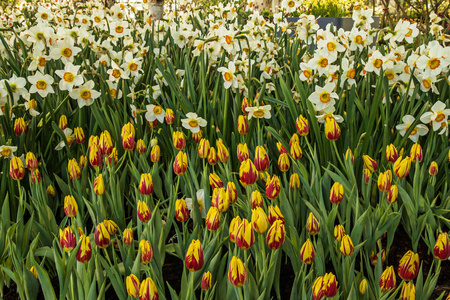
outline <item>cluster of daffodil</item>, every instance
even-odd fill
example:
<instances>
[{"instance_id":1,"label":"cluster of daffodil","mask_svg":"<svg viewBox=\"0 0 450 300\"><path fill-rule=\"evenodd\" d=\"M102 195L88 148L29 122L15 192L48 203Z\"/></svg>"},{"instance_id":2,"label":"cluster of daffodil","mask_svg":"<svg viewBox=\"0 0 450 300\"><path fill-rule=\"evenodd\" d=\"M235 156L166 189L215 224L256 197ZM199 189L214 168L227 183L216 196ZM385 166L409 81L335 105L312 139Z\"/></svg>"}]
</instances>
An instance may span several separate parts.
<instances>
[{"instance_id":1,"label":"cluster of daffodil","mask_svg":"<svg viewBox=\"0 0 450 300\"><path fill-rule=\"evenodd\" d=\"M450 244L448 233L450 204L449 181L450 147L448 139L450 47L445 46L439 16L430 15L432 34L423 37L417 24L400 20L394 28L372 29L373 13L354 2L352 9L353 30L320 29L315 16L303 14L291 25L283 17L298 2L285 0L273 23L251 10L245 19L237 13L237 2L218 3L211 15L188 1L180 2L185 11L168 4L163 20L152 20L149 13L119 3L108 9L93 0L77 8L62 0L31 4L24 1L0 13L0 148L2 176L0 187L0 297L13 280L22 299L37 299L39 288L46 299L105 299L112 293L120 299L257 299L282 298L289 294L292 299L321 299L328 298L379 299L400 295L400 299L429 299L438 281L442 264L449 264ZM392 244L405 242L408 250L400 261L389 255ZM178 282L169 281L168 257L177 262ZM426 276L419 261L434 261ZM292 269L293 282L284 283L282 274ZM428 247L428 254L418 255L419 243ZM410 239L397 239L400 226Z\"/></svg>"}]
</instances>

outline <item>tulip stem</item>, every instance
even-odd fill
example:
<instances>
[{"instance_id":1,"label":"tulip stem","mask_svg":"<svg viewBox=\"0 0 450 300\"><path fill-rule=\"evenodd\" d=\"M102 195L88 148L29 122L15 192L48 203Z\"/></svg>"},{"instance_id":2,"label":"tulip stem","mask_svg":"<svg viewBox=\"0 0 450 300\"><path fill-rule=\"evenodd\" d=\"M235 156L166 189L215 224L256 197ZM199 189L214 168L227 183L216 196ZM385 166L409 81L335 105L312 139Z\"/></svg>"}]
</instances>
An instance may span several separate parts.
<instances>
[{"instance_id":1,"label":"tulip stem","mask_svg":"<svg viewBox=\"0 0 450 300\"><path fill-rule=\"evenodd\" d=\"M335 151L337 157L341 166L341 167L345 168L345 165L344 165L342 160L340 156L337 148L336 143L335 141L331 141L332 144Z\"/></svg>"}]
</instances>

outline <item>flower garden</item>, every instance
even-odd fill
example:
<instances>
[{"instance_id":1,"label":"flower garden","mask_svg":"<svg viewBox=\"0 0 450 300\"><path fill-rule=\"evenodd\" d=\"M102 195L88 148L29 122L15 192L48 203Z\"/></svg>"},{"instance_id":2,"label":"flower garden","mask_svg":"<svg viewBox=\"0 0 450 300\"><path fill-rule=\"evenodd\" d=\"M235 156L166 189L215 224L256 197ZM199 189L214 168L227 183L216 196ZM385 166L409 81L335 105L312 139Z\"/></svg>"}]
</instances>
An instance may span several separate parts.
<instances>
[{"instance_id":1,"label":"flower garden","mask_svg":"<svg viewBox=\"0 0 450 300\"><path fill-rule=\"evenodd\" d=\"M0 209L0 298L9 299L360 299L450 299L450 239L450 150L449 139L450 91L449 86L450 50L441 17L431 12L426 33L419 24L401 19L391 28L374 28L374 10L354 2L351 14L354 25L349 32L331 25L320 29L315 16L302 13L295 22L288 23L284 16L296 10L297 1L282 1L283 11L268 19L252 8L252 3L220 3L207 9L186 1L167 6L161 21L121 3L108 8L93 2L77 7L60 0L32 4L22 1L0 13Z\"/></svg>"}]
</instances>

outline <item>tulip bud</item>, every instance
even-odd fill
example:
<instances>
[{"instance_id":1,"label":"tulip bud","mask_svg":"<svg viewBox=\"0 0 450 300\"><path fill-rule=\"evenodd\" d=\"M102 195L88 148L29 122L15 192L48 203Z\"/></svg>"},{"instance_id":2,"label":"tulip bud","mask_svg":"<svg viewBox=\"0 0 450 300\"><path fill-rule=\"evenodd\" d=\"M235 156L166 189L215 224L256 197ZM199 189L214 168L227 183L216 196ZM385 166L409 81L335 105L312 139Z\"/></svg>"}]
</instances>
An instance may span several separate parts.
<instances>
[{"instance_id":1,"label":"tulip bud","mask_svg":"<svg viewBox=\"0 0 450 300\"><path fill-rule=\"evenodd\" d=\"M288 153L288 152L281 142L277 142L277 150L278 150L280 154L287 153Z\"/></svg>"},{"instance_id":2,"label":"tulip bud","mask_svg":"<svg viewBox=\"0 0 450 300\"><path fill-rule=\"evenodd\" d=\"M239 227L242 222L241 218L238 216L237 216L231 220L229 228L229 233L230 241L234 243L236 242L236 239L237 231Z\"/></svg>"},{"instance_id":3,"label":"tulip bud","mask_svg":"<svg viewBox=\"0 0 450 300\"><path fill-rule=\"evenodd\" d=\"M217 207L220 212L224 212L229 209L230 204L226 190L222 187L223 188L215 188L213 191L212 201L211 202L212 206Z\"/></svg>"},{"instance_id":4,"label":"tulip bud","mask_svg":"<svg viewBox=\"0 0 450 300\"><path fill-rule=\"evenodd\" d=\"M141 154L145 153L147 149L145 143L142 139L139 139L137 142L137 143L136 147L139 154Z\"/></svg>"},{"instance_id":5,"label":"tulip bud","mask_svg":"<svg viewBox=\"0 0 450 300\"><path fill-rule=\"evenodd\" d=\"M92 247L91 245L89 236L86 236L84 234L81 238L81 244L76 255L76 260L81 263L87 263L91 259L92 253Z\"/></svg>"},{"instance_id":6,"label":"tulip bud","mask_svg":"<svg viewBox=\"0 0 450 300\"><path fill-rule=\"evenodd\" d=\"M249 107L249 102L247 98L245 97L244 97L241 103L241 110L244 116L245 114L245 116L249 114L248 113L246 110L247 107Z\"/></svg>"},{"instance_id":7,"label":"tulip bud","mask_svg":"<svg viewBox=\"0 0 450 300\"><path fill-rule=\"evenodd\" d=\"M372 265L376 266L378 262L379 254L378 252L372 251L370 259ZM381 264L383 265L386 259L386 254L385 249L382 249L381 252Z\"/></svg>"},{"instance_id":8,"label":"tulip bud","mask_svg":"<svg viewBox=\"0 0 450 300\"><path fill-rule=\"evenodd\" d=\"M429 173L431 176L435 176L438 172L438 166L436 162L434 161L432 161L429 169Z\"/></svg>"},{"instance_id":9,"label":"tulip bud","mask_svg":"<svg viewBox=\"0 0 450 300\"><path fill-rule=\"evenodd\" d=\"M261 172L265 172L268 170L270 162L267 154L266 151L263 146L257 146L255 152L254 164L256 168L257 171Z\"/></svg>"},{"instance_id":10,"label":"tulip bud","mask_svg":"<svg viewBox=\"0 0 450 300\"><path fill-rule=\"evenodd\" d=\"M327 117L325 121L325 134L327 139L331 141L336 141L339 137L341 133L341 130L337 122L336 121L333 117Z\"/></svg>"},{"instance_id":11,"label":"tulip bud","mask_svg":"<svg viewBox=\"0 0 450 300\"><path fill-rule=\"evenodd\" d=\"M351 236L345 235L342 237L340 249L341 253L345 256L348 256L352 254L354 250L354 247L351 238L349 237Z\"/></svg>"},{"instance_id":12,"label":"tulip bud","mask_svg":"<svg viewBox=\"0 0 450 300\"><path fill-rule=\"evenodd\" d=\"M174 147L178 150L184 150L184 149L186 145L186 141L183 132L178 131L174 131L172 137Z\"/></svg>"},{"instance_id":13,"label":"tulip bud","mask_svg":"<svg viewBox=\"0 0 450 300\"><path fill-rule=\"evenodd\" d=\"M309 131L309 124L308 120L301 115L299 115L299 116L296 120L296 125L297 131L300 136L304 136L308 135Z\"/></svg>"},{"instance_id":14,"label":"tulip bud","mask_svg":"<svg viewBox=\"0 0 450 300\"><path fill-rule=\"evenodd\" d=\"M36 170L38 168L39 164L35 156L32 152L28 152L26 156L26 164L28 169L32 171Z\"/></svg>"},{"instance_id":15,"label":"tulip bud","mask_svg":"<svg viewBox=\"0 0 450 300\"><path fill-rule=\"evenodd\" d=\"M117 234L118 230L118 226L117 225L114 221L110 220L104 220L103 223L105 226L107 230L110 235L111 236Z\"/></svg>"},{"instance_id":16,"label":"tulip bud","mask_svg":"<svg viewBox=\"0 0 450 300\"><path fill-rule=\"evenodd\" d=\"M80 144L84 143L85 139L85 135L83 129L80 127L76 127L74 130L74 136L76 143Z\"/></svg>"},{"instance_id":17,"label":"tulip bud","mask_svg":"<svg viewBox=\"0 0 450 300\"><path fill-rule=\"evenodd\" d=\"M101 167L102 163L102 155L98 145L94 144L89 148L89 160L90 164L94 167Z\"/></svg>"},{"instance_id":18,"label":"tulip bud","mask_svg":"<svg viewBox=\"0 0 450 300\"><path fill-rule=\"evenodd\" d=\"M186 253L185 260L186 267L187 267L189 271L194 272L198 271L203 268L204 260L204 254L200 240L192 240L192 241Z\"/></svg>"},{"instance_id":19,"label":"tulip bud","mask_svg":"<svg viewBox=\"0 0 450 300\"><path fill-rule=\"evenodd\" d=\"M302 156L302 150L299 144L300 143L295 142L291 144L290 155L295 159L300 159Z\"/></svg>"},{"instance_id":20,"label":"tulip bud","mask_svg":"<svg viewBox=\"0 0 450 300\"><path fill-rule=\"evenodd\" d=\"M250 224L247 219L243 219L239 227L238 228L236 236L236 243L238 247L242 250L246 250L248 249L254 244L255 240L255 238L254 233L251 222Z\"/></svg>"},{"instance_id":21,"label":"tulip bud","mask_svg":"<svg viewBox=\"0 0 450 300\"><path fill-rule=\"evenodd\" d=\"M95 144L95 145L99 146L99 140L98 136L97 136L91 135L93 136L90 136L88 143L88 148L90 149L91 146Z\"/></svg>"},{"instance_id":22,"label":"tulip bud","mask_svg":"<svg viewBox=\"0 0 450 300\"><path fill-rule=\"evenodd\" d=\"M385 171L387 172L381 173L379 174L378 181L378 189L382 192L388 192L391 186L392 176L392 172L389 170Z\"/></svg>"},{"instance_id":23,"label":"tulip bud","mask_svg":"<svg viewBox=\"0 0 450 300\"><path fill-rule=\"evenodd\" d=\"M105 191L105 187L103 178L102 174L100 174L94 179L93 186L93 190L95 194L99 195L103 195Z\"/></svg>"},{"instance_id":24,"label":"tulip bud","mask_svg":"<svg viewBox=\"0 0 450 300\"><path fill-rule=\"evenodd\" d=\"M434 255L437 259L442 260L447 260L450 256L450 241L448 235L448 233L444 232L446 233L440 233L436 241L435 245L433 249Z\"/></svg>"},{"instance_id":25,"label":"tulip bud","mask_svg":"<svg viewBox=\"0 0 450 300\"><path fill-rule=\"evenodd\" d=\"M141 240L139 244L139 250L141 251L140 262L144 264L146 264L150 263L153 258L153 250L151 245L149 241L143 240Z\"/></svg>"},{"instance_id":26,"label":"tulip bud","mask_svg":"<svg viewBox=\"0 0 450 300\"><path fill-rule=\"evenodd\" d=\"M80 168L76 159L75 158L71 160L69 160L68 165L68 167L69 177L71 181L74 179L79 179L81 175L81 173Z\"/></svg>"},{"instance_id":27,"label":"tulip bud","mask_svg":"<svg viewBox=\"0 0 450 300\"><path fill-rule=\"evenodd\" d=\"M294 145L295 143L300 144L300 140L297 134L295 133L291 136L289 144L291 148Z\"/></svg>"},{"instance_id":28,"label":"tulip bud","mask_svg":"<svg viewBox=\"0 0 450 300\"><path fill-rule=\"evenodd\" d=\"M41 175L38 169L37 169L33 171L31 171L30 176L30 180L31 184L39 183L41 180Z\"/></svg>"},{"instance_id":29,"label":"tulip bud","mask_svg":"<svg viewBox=\"0 0 450 300\"><path fill-rule=\"evenodd\" d=\"M330 191L330 202L334 204L339 204L343 200L344 194L344 190L343 185L338 182L335 182L332 187Z\"/></svg>"},{"instance_id":30,"label":"tulip bud","mask_svg":"<svg viewBox=\"0 0 450 300\"><path fill-rule=\"evenodd\" d=\"M398 189L397 185L392 185L386 195L386 198L389 203L395 203L398 199Z\"/></svg>"},{"instance_id":31,"label":"tulip bud","mask_svg":"<svg viewBox=\"0 0 450 300\"><path fill-rule=\"evenodd\" d=\"M73 232L70 227L67 227L62 230L60 228L60 245L62 249L66 252L70 252L71 251L75 248L77 243L75 234Z\"/></svg>"},{"instance_id":32,"label":"tulip bud","mask_svg":"<svg viewBox=\"0 0 450 300\"><path fill-rule=\"evenodd\" d=\"M56 193L52 185L49 185L47 188L47 192L51 197L55 197L56 195Z\"/></svg>"},{"instance_id":33,"label":"tulip bud","mask_svg":"<svg viewBox=\"0 0 450 300\"><path fill-rule=\"evenodd\" d=\"M230 203L235 203L237 200L237 196L238 196L236 187L234 183L235 182L230 181L227 183L227 187L226 191L228 195L228 199Z\"/></svg>"},{"instance_id":34,"label":"tulip bud","mask_svg":"<svg viewBox=\"0 0 450 300\"><path fill-rule=\"evenodd\" d=\"M221 221L220 213L219 209L217 207L211 206L207 213L205 221L207 226L208 230L212 231L216 231L220 225L220 219Z\"/></svg>"},{"instance_id":35,"label":"tulip bud","mask_svg":"<svg viewBox=\"0 0 450 300\"><path fill-rule=\"evenodd\" d=\"M210 148L210 144L208 140L206 139L201 139L198 146L198 154L200 158L204 159L208 157L209 152Z\"/></svg>"},{"instance_id":36,"label":"tulip bud","mask_svg":"<svg viewBox=\"0 0 450 300\"><path fill-rule=\"evenodd\" d=\"M122 139L123 143L122 143L124 150L129 151L133 150L135 147L136 143L134 137L131 132L125 132Z\"/></svg>"},{"instance_id":37,"label":"tulip bud","mask_svg":"<svg viewBox=\"0 0 450 300\"><path fill-rule=\"evenodd\" d=\"M161 156L160 149L159 145L154 145L151 150L151 152L150 157L152 162L155 163L159 162Z\"/></svg>"},{"instance_id":38,"label":"tulip bud","mask_svg":"<svg viewBox=\"0 0 450 300\"><path fill-rule=\"evenodd\" d=\"M317 219L311 211L307 220L306 227L307 231L312 235L315 235L319 233L320 231L320 225Z\"/></svg>"},{"instance_id":39,"label":"tulip bud","mask_svg":"<svg viewBox=\"0 0 450 300\"><path fill-rule=\"evenodd\" d=\"M211 186L212 189L221 188L224 186L223 182L220 178L216 173L210 173L209 178L209 182Z\"/></svg>"},{"instance_id":40,"label":"tulip bud","mask_svg":"<svg viewBox=\"0 0 450 300\"><path fill-rule=\"evenodd\" d=\"M25 170L24 165L21 159L15 156L12 159L11 157L10 166L10 173L9 171L10 177L14 180L22 180L25 174Z\"/></svg>"},{"instance_id":41,"label":"tulip bud","mask_svg":"<svg viewBox=\"0 0 450 300\"><path fill-rule=\"evenodd\" d=\"M341 243L342 239L342 237L346 234L345 231L344 227L341 225L336 225L334 229L334 236L337 242Z\"/></svg>"},{"instance_id":42,"label":"tulip bud","mask_svg":"<svg viewBox=\"0 0 450 300\"><path fill-rule=\"evenodd\" d=\"M229 157L229 152L225 146L222 139L219 138L216 142L217 152L218 159L223 163L225 163L228 161Z\"/></svg>"},{"instance_id":43,"label":"tulip bud","mask_svg":"<svg viewBox=\"0 0 450 300\"><path fill-rule=\"evenodd\" d=\"M140 221L144 223L147 223L151 218L151 212L146 203L143 201L138 200L137 210L137 214Z\"/></svg>"},{"instance_id":44,"label":"tulip bud","mask_svg":"<svg viewBox=\"0 0 450 300\"><path fill-rule=\"evenodd\" d=\"M419 269L419 258L418 254L415 253L410 250L401 258L398 269L398 274L403 280L408 281L412 280L417 276Z\"/></svg>"},{"instance_id":45,"label":"tulip bud","mask_svg":"<svg viewBox=\"0 0 450 300\"><path fill-rule=\"evenodd\" d=\"M359 290L362 295L363 295L367 292L368 288L368 284L366 279L363 279L360 284L359 286Z\"/></svg>"},{"instance_id":46,"label":"tulip bud","mask_svg":"<svg viewBox=\"0 0 450 300\"><path fill-rule=\"evenodd\" d=\"M374 172L378 169L378 165L375 160L373 160L370 156L366 155L363 155L364 167L364 168L369 170L372 174Z\"/></svg>"},{"instance_id":47,"label":"tulip bud","mask_svg":"<svg viewBox=\"0 0 450 300\"><path fill-rule=\"evenodd\" d=\"M300 179L298 174L297 173L293 173L290 178L290 189L292 190L299 189L300 187Z\"/></svg>"},{"instance_id":48,"label":"tulip bud","mask_svg":"<svg viewBox=\"0 0 450 300\"><path fill-rule=\"evenodd\" d=\"M280 220L276 220L269 229L266 239L266 243L271 250L276 250L280 248L283 244L285 239L285 227L282 221Z\"/></svg>"},{"instance_id":49,"label":"tulip bud","mask_svg":"<svg viewBox=\"0 0 450 300\"><path fill-rule=\"evenodd\" d=\"M110 235L104 223L102 222L96 226L94 234L94 240L96 245L101 248L105 248L109 246L110 242Z\"/></svg>"},{"instance_id":50,"label":"tulip bud","mask_svg":"<svg viewBox=\"0 0 450 300\"><path fill-rule=\"evenodd\" d=\"M135 298L139 297L140 283L138 278L133 274L129 275L131 276L127 276L126 281L126 286L127 292L130 297Z\"/></svg>"},{"instance_id":51,"label":"tulip bud","mask_svg":"<svg viewBox=\"0 0 450 300\"><path fill-rule=\"evenodd\" d=\"M407 158L403 159L400 156L394 164L393 169L397 177L402 178L406 177L409 173L411 166L411 161L410 157L405 157Z\"/></svg>"},{"instance_id":52,"label":"tulip bud","mask_svg":"<svg viewBox=\"0 0 450 300\"><path fill-rule=\"evenodd\" d=\"M323 277L324 291L324 295L327 299L329 298L333 298L337 293L337 287L338 283L337 283L335 275L330 272L331 273L326 273Z\"/></svg>"},{"instance_id":53,"label":"tulip bud","mask_svg":"<svg viewBox=\"0 0 450 300\"><path fill-rule=\"evenodd\" d=\"M228 275L228 279L232 285L236 287L240 287L244 285L247 277L247 274L246 269L244 263L240 259L235 256L233 256L230 262L229 266Z\"/></svg>"},{"instance_id":54,"label":"tulip bud","mask_svg":"<svg viewBox=\"0 0 450 300\"><path fill-rule=\"evenodd\" d=\"M208 154L208 158L207 159L209 164L213 166L217 164L218 160L217 153L214 147L210 147Z\"/></svg>"},{"instance_id":55,"label":"tulip bud","mask_svg":"<svg viewBox=\"0 0 450 300\"><path fill-rule=\"evenodd\" d=\"M267 230L268 226L269 225L267 216L264 211L261 207L257 207L254 209L252 209L252 216L251 220L253 228L257 233L263 233Z\"/></svg>"},{"instance_id":56,"label":"tulip bud","mask_svg":"<svg viewBox=\"0 0 450 300\"><path fill-rule=\"evenodd\" d=\"M247 159L241 163L239 170L239 174L241 183L244 187L253 185L256 181L258 178L258 172L255 166L251 160Z\"/></svg>"},{"instance_id":57,"label":"tulip bud","mask_svg":"<svg viewBox=\"0 0 450 300\"><path fill-rule=\"evenodd\" d=\"M61 115L61 116L58 123L58 127L63 131L68 127L68 121L66 115Z\"/></svg>"},{"instance_id":58,"label":"tulip bud","mask_svg":"<svg viewBox=\"0 0 450 300\"><path fill-rule=\"evenodd\" d=\"M278 166L281 172L285 172L289 171L290 165L289 157L287 153L281 153L278 160Z\"/></svg>"},{"instance_id":59,"label":"tulip bud","mask_svg":"<svg viewBox=\"0 0 450 300\"><path fill-rule=\"evenodd\" d=\"M106 158L105 159L105 163L109 165L111 165L113 161L115 166L116 165L118 161L118 153L116 148L113 148L111 154Z\"/></svg>"},{"instance_id":60,"label":"tulip bud","mask_svg":"<svg viewBox=\"0 0 450 300\"><path fill-rule=\"evenodd\" d=\"M180 222L184 222L188 220L189 216L189 211L187 207L186 203L184 199L177 199L175 205L175 218Z\"/></svg>"},{"instance_id":61,"label":"tulip bud","mask_svg":"<svg viewBox=\"0 0 450 300\"><path fill-rule=\"evenodd\" d=\"M130 228L126 228L123 232L123 241L125 245L129 246L133 244L134 239L133 230Z\"/></svg>"},{"instance_id":62,"label":"tulip bud","mask_svg":"<svg viewBox=\"0 0 450 300\"><path fill-rule=\"evenodd\" d=\"M412 282L408 282L403 285L401 293L399 300L415 300L416 298L416 292L414 284Z\"/></svg>"},{"instance_id":63,"label":"tulip bud","mask_svg":"<svg viewBox=\"0 0 450 300\"><path fill-rule=\"evenodd\" d=\"M348 160L350 156L350 159L351 163L354 163L354 157L352 152L350 148L348 148L345 154L345 159Z\"/></svg>"},{"instance_id":64,"label":"tulip bud","mask_svg":"<svg viewBox=\"0 0 450 300\"><path fill-rule=\"evenodd\" d=\"M262 207L263 205L263 201L261 193L257 190L254 190L251 195L250 199L250 203L253 210L254 209L257 207Z\"/></svg>"},{"instance_id":65,"label":"tulip bud","mask_svg":"<svg viewBox=\"0 0 450 300\"><path fill-rule=\"evenodd\" d=\"M276 199L279 195L281 190L281 185L279 177L276 175L274 175L266 181L266 186L265 193L268 198L272 200Z\"/></svg>"},{"instance_id":66,"label":"tulip bud","mask_svg":"<svg viewBox=\"0 0 450 300\"><path fill-rule=\"evenodd\" d=\"M201 284L201 289L205 291L207 291L211 289L212 285L212 275L209 271L205 273L204 273L202 277Z\"/></svg>"},{"instance_id":67,"label":"tulip bud","mask_svg":"<svg viewBox=\"0 0 450 300\"><path fill-rule=\"evenodd\" d=\"M165 119L167 124L173 124L173 123L175 119L174 113L172 109L168 108L167 107L166 112Z\"/></svg>"},{"instance_id":68,"label":"tulip bud","mask_svg":"<svg viewBox=\"0 0 450 300\"><path fill-rule=\"evenodd\" d=\"M79 159L79 164L80 170L83 170L87 163L87 157L83 155L81 155Z\"/></svg>"},{"instance_id":69,"label":"tulip bud","mask_svg":"<svg viewBox=\"0 0 450 300\"><path fill-rule=\"evenodd\" d=\"M365 167L363 171L364 176L364 180L366 184L368 184L370 180L371 176L371 171L369 169L365 169Z\"/></svg>"},{"instance_id":70,"label":"tulip bud","mask_svg":"<svg viewBox=\"0 0 450 300\"><path fill-rule=\"evenodd\" d=\"M202 130L201 130L196 133L192 133L192 140L197 143L199 143L202 138Z\"/></svg>"},{"instance_id":71,"label":"tulip bud","mask_svg":"<svg viewBox=\"0 0 450 300\"><path fill-rule=\"evenodd\" d=\"M34 266L33 265L30 269L30 272L34 275L37 280L38 278L37 271L36 270Z\"/></svg>"},{"instance_id":72,"label":"tulip bud","mask_svg":"<svg viewBox=\"0 0 450 300\"><path fill-rule=\"evenodd\" d=\"M105 131L101 133L98 143L99 148L102 155L103 156L107 156L111 154L113 147L113 143L112 138L110 134L106 129Z\"/></svg>"},{"instance_id":73,"label":"tulip bud","mask_svg":"<svg viewBox=\"0 0 450 300\"><path fill-rule=\"evenodd\" d=\"M66 196L64 200L64 210L65 214L69 217L75 217L78 211L78 206L76 201L74 197L70 195L71 196Z\"/></svg>"},{"instance_id":74,"label":"tulip bud","mask_svg":"<svg viewBox=\"0 0 450 300\"><path fill-rule=\"evenodd\" d=\"M142 300L158 300L159 298L158 292L156 286L154 282L151 278L148 277L141 282L140 286L139 295L139 299Z\"/></svg>"},{"instance_id":75,"label":"tulip bud","mask_svg":"<svg viewBox=\"0 0 450 300\"><path fill-rule=\"evenodd\" d=\"M188 164L187 155L187 154L182 152L180 150L176 157L173 164L173 169L174 173L178 175L182 175L186 172Z\"/></svg>"},{"instance_id":76,"label":"tulip bud","mask_svg":"<svg viewBox=\"0 0 450 300\"><path fill-rule=\"evenodd\" d=\"M154 189L154 185L152 179L152 177L150 173L144 173L146 174L141 174L139 188L140 193L145 196L151 195L153 193Z\"/></svg>"},{"instance_id":77,"label":"tulip bud","mask_svg":"<svg viewBox=\"0 0 450 300\"><path fill-rule=\"evenodd\" d=\"M241 163L250 157L248 147L246 143L242 144L239 144L237 147L237 156L240 163Z\"/></svg>"},{"instance_id":78,"label":"tulip bud","mask_svg":"<svg viewBox=\"0 0 450 300\"><path fill-rule=\"evenodd\" d=\"M419 143L415 143L412 147L410 153L410 157L412 162L421 162L423 158L423 153L422 148Z\"/></svg>"},{"instance_id":79,"label":"tulip bud","mask_svg":"<svg viewBox=\"0 0 450 300\"><path fill-rule=\"evenodd\" d=\"M399 156L397 150L393 144L391 144L386 147L386 156L387 160L391 163L395 163Z\"/></svg>"},{"instance_id":80,"label":"tulip bud","mask_svg":"<svg viewBox=\"0 0 450 300\"><path fill-rule=\"evenodd\" d=\"M285 221L284 217L279 208L276 204L275 206L270 206L268 207L269 213L268 219L270 224L272 225L275 221L280 220L281 220L284 225Z\"/></svg>"},{"instance_id":81,"label":"tulip bud","mask_svg":"<svg viewBox=\"0 0 450 300\"><path fill-rule=\"evenodd\" d=\"M386 269L382 274L379 281L379 285L382 291L385 292L389 290L395 290L396 286L396 278L393 266L391 266L387 268Z\"/></svg>"}]
</instances>

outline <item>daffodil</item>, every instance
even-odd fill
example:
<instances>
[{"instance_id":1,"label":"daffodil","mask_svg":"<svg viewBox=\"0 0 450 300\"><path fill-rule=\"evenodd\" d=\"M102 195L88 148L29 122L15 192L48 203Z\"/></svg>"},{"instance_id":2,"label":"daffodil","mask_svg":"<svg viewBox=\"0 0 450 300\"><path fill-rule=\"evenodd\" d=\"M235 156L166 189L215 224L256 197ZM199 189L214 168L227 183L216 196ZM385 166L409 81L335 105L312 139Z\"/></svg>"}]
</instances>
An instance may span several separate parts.
<instances>
[{"instance_id":1,"label":"daffodil","mask_svg":"<svg viewBox=\"0 0 450 300\"><path fill-rule=\"evenodd\" d=\"M200 131L200 127L204 127L207 125L207 121L200 117L198 117L196 113L191 112L186 114L187 119L182 119L181 121L183 127L189 130L193 133L196 133Z\"/></svg>"},{"instance_id":2,"label":"daffodil","mask_svg":"<svg viewBox=\"0 0 450 300\"><path fill-rule=\"evenodd\" d=\"M248 120L249 120L253 117L257 118L261 118L270 119L271 117L271 105L263 105L265 106L247 107L245 109L248 113Z\"/></svg>"},{"instance_id":3,"label":"daffodil","mask_svg":"<svg viewBox=\"0 0 450 300\"><path fill-rule=\"evenodd\" d=\"M404 136L412 124L414 123L415 119L412 115L406 115L402 118L403 124L396 125L396 129L400 131L399 132L401 136ZM419 140L419 136L423 136L427 134L429 130L426 126L422 124L418 124L409 135L409 138L415 143Z\"/></svg>"}]
</instances>

